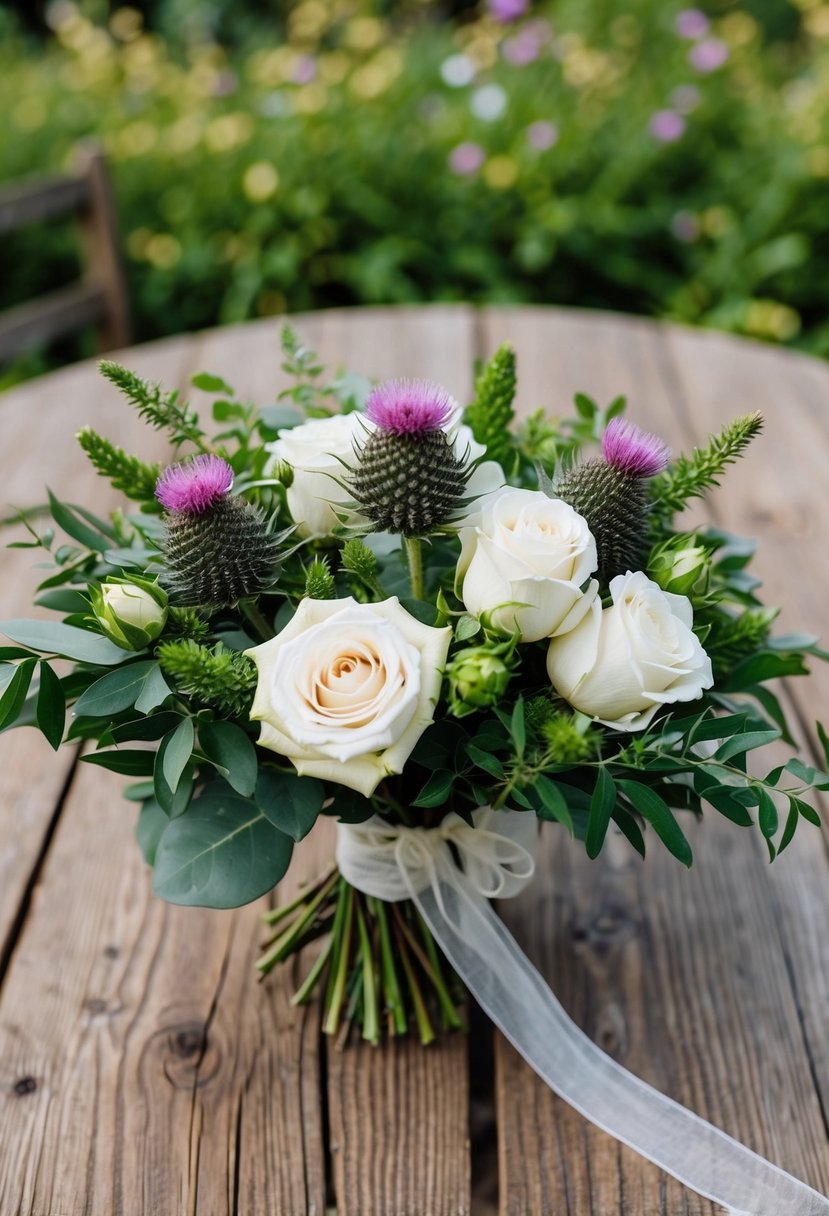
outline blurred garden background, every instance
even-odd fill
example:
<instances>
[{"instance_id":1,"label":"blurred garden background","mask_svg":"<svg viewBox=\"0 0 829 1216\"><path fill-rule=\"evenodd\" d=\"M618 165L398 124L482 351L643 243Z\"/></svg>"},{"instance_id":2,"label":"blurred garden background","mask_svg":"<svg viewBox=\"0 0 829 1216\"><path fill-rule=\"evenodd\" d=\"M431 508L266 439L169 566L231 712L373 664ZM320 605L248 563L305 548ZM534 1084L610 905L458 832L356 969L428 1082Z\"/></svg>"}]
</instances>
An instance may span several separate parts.
<instances>
[{"instance_id":1,"label":"blurred garden background","mask_svg":"<svg viewBox=\"0 0 829 1216\"><path fill-rule=\"evenodd\" d=\"M724 329L829 355L829 4L818 0L712 0L701 9L666 0L490 0L437 3L424 0L154 0L124 6L102 0L0 3L0 179L66 170L78 141L92 137L106 152L114 185L136 340L290 311L344 305L430 301L541 302L628 311ZM70 229L42 223L1 241L0 310L75 278L79 267ZM0 372L5 384L94 350L91 336L19 358Z\"/></svg>"}]
</instances>

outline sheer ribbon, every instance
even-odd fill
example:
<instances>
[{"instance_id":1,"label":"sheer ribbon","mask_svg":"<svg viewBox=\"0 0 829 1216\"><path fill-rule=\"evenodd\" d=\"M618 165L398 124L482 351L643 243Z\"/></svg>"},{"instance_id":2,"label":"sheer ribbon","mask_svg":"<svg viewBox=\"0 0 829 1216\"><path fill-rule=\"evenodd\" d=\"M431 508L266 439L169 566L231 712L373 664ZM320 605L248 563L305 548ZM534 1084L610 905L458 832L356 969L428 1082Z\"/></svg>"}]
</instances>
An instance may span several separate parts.
<instances>
[{"instance_id":1,"label":"sheer ribbon","mask_svg":"<svg viewBox=\"0 0 829 1216\"><path fill-rule=\"evenodd\" d=\"M452 813L433 829L395 827L376 816L360 825L338 824L337 860L341 873L357 890L389 902L412 898L442 950L481 1007L549 1087L595 1125L644 1156L686 1186L727 1209L732 1216L829 1216L829 1200L632 1074L601 1050L572 1022L543 979L489 905L488 899L516 896L533 877L536 825L533 815L482 808L474 813L474 828Z\"/></svg>"}]
</instances>

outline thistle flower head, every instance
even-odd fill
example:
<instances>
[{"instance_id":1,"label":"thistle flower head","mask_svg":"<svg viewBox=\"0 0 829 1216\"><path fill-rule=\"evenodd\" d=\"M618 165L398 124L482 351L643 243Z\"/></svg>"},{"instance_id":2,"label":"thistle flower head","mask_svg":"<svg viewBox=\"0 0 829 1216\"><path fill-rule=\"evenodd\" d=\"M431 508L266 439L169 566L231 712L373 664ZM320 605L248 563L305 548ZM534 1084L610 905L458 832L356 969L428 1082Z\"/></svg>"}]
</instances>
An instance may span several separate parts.
<instances>
[{"instance_id":1,"label":"thistle flower head","mask_svg":"<svg viewBox=\"0 0 829 1216\"><path fill-rule=\"evenodd\" d=\"M217 503L230 489L233 479L233 471L230 465L219 457L211 455L199 455L190 460L168 466L158 479L155 492L157 498L168 511L197 515L201 514Z\"/></svg>"},{"instance_id":2,"label":"thistle flower head","mask_svg":"<svg viewBox=\"0 0 829 1216\"><path fill-rule=\"evenodd\" d=\"M667 467L670 451L666 444L658 437L645 431L629 421L617 417L611 420L602 436L602 454L605 461L629 477L638 478L651 477L661 472Z\"/></svg>"},{"instance_id":3,"label":"thistle flower head","mask_svg":"<svg viewBox=\"0 0 829 1216\"><path fill-rule=\"evenodd\" d=\"M445 389L432 381L416 380L391 380L377 386L369 396L365 411L367 419L383 430L398 435L412 435L442 430L450 420L456 407L454 401Z\"/></svg>"}]
</instances>

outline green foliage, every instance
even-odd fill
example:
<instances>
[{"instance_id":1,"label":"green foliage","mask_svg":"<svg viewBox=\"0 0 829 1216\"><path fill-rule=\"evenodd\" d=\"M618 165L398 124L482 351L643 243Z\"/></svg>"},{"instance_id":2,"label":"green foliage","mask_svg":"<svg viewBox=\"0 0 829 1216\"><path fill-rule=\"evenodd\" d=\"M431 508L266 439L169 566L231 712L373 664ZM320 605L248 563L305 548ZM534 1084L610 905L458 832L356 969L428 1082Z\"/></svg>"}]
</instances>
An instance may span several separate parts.
<instances>
[{"instance_id":1,"label":"green foliage","mask_svg":"<svg viewBox=\"0 0 829 1216\"><path fill-rule=\"evenodd\" d=\"M97 26L75 6L55 9L53 39L36 47L6 28L0 52L0 103L6 116L3 173L10 178L66 165L74 143L92 135L107 148L115 184L139 338L308 308L433 300L557 303L635 311L829 350L825 286L829 253L823 216L827 174L825 131L829 47L803 6L784 5L788 24L771 32L765 6L716 6L711 32L725 43L731 58L715 72L698 73L688 61L689 44L674 31L675 4L633 0L615 14L598 0L534 3L527 24L532 63L511 62L508 42L523 26L495 26L479 6L464 4L460 24L419 4L401 19L399 6L327 7L320 27L309 34L270 7L166 1L165 37L108 25L105 5L94 6ZM78 272L70 233L40 224L3 244L3 305L25 299ZM440 69L461 41L486 49L473 82L460 88L444 84ZM508 106L499 121L483 122L470 104L478 87L491 82L504 90ZM649 126L655 112L682 105L684 132L674 143L659 142ZM481 169L457 173L456 149L467 142L480 147ZM375 32L364 46L349 32L351 15L370 14ZM314 54L315 79L299 82L294 72ZM244 27L233 42L219 8Z\"/></svg>"},{"instance_id":2,"label":"green foliage","mask_svg":"<svg viewBox=\"0 0 829 1216\"><path fill-rule=\"evenodd\" d=\"M514 349L508 344L503 344L479 373L475 387L475 398L466 411L465 420L472 429L475 439L486 447L488 457L506 466L511 450L510 427L514 417L513 403L516 391L516 361Z\"/></svg>"},{"instance_id":3,"label":"green foliage","mask_svg":"<svg viewBox=\"0 0 829 1216\"><path fill-rule=\"evenodd\" d=\"M733 463L761 431L764 420L758 412L738 418L725 426L719 434L711 437L708 446L702 449L695 448L690 456L679 455L670 468L650 482L651 503L654 517L663 524L669 522L675 513L682 512L691 500L703 496L707 490L717 485L728 464Z\"/></svg>"},{"instance_id":4,"label":"green foliage","mask_svg":"<svg viewBox=\"0 0 829 1216\"><path fill-rule=\"evenodd\" d=\"M133 500L148 504L153 504L156 483L160 472L160 465L149 465L130 455L89 427L84 427L77 435L78 442L99 474L109 479L115 489L120 491Z\"/></svg>"},{"instance_id":5,"label":"green foliage","mask_svg":"<svg viewBox=\"0 0 829 1216\"><path fill-rule=\"evenodd\" d=\"M202 447L203 432L198 423L198 416L184 404L180 404L178 391L164 392L159 384L144 380L128 369L110 360L102 360L99 364L100 372L117 387L135 408L142 419L155 429L168 431L173 444L189 442Z\"/></svg>"},{"instance_id":6,"label":"green foliage","mask_svg":"<svg viewBox=\"0 0 829 1216\"><path fill-rule=\"evenodd\" d=\"M188 607L168 606L168 616L167 631L178 637L191 639L197 642L205 641L210 636L210 623L196 609Z\"/></svg>"},{"instance_id":7,"label":"green foliage","mask_svg":"<svg viewBox=\"0 0 829 1216\"><path fill-rule=\"evenodd\" d=\"M198 704L208 706L229 717L247 718L257 681L256 667L252 660L240 653L229 649L220 642L211 647L197 643L191 639L162 642L157 648L156 655L162 670L173 682L178 691Z\"/></svg>"},{"instance_id":8,"label":"green foliage","mask_svg":"<svg viewBox=\"0 0 829 1216\"><path fill-rule=\"evenodd\" d=\"M316 557L308 568L306 575L305 594L308 598L322 600L335 598L335 583L329 567L328 559L324 557Z\"/></svg>"}]
</instances>

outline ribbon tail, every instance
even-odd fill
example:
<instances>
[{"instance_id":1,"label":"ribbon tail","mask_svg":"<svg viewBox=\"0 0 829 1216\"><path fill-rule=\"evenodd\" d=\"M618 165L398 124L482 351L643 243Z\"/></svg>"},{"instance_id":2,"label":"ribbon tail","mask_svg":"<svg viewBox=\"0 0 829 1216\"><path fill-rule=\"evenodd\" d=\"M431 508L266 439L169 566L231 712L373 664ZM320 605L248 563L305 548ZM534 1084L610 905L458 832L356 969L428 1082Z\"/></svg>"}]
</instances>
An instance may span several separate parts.
<instances>
[{"instance_id":1,"label":"ribbon tail","mask_svg":"<svg viewBox=\"0 0 829 1216\"><path fill-rule=\"evenodd\" d=\"M546 1084L593 1124L642 1155L690 1189L729 1210L731 1216L829 1216L829 1200L627 1071L592 1042L573 1022L493 910L450 865L440 865L440 884L411 894L444 954L485 1012Z\"/></svg>"}]
</instances>

